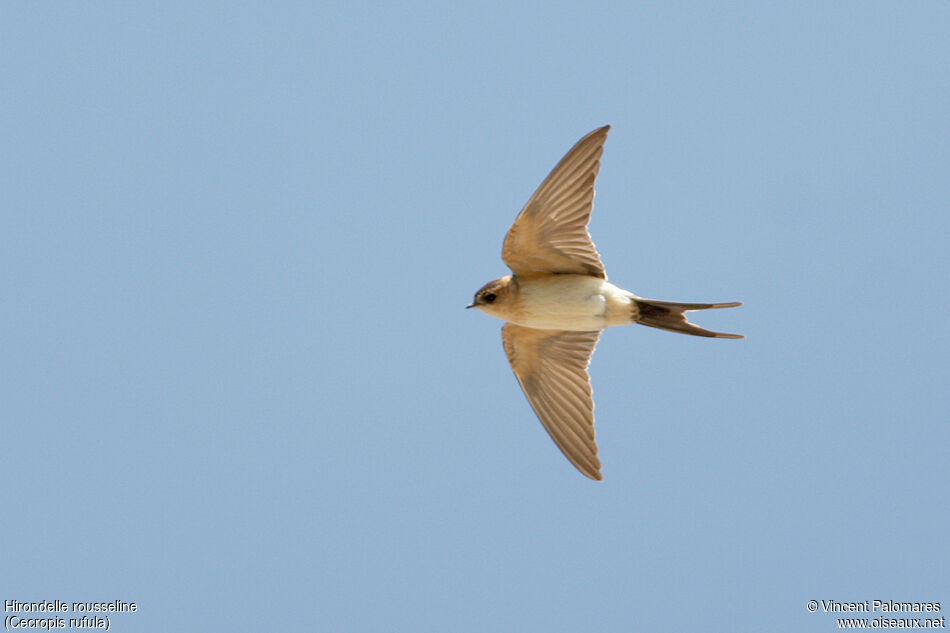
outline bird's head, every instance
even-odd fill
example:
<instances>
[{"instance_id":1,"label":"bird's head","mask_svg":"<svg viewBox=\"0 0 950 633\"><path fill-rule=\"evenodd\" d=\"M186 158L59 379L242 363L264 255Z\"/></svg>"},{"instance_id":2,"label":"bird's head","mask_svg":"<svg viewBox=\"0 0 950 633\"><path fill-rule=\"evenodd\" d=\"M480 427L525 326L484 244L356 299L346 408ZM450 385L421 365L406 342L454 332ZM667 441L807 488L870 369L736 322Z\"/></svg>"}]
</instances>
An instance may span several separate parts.
<instances>
[{"instance_id":1,"label":"bird's head","mask_svg":"<svg viewBox=\"0 0 950 633\"><path fill-rule=\"evenodd\" d=\"M487 283L475 293L473 301L467 308L476 308L489 315L502 318L507 308L512 297L511 289L512 285L512 276L509 275Z\"/></svg>"}]
</instances>

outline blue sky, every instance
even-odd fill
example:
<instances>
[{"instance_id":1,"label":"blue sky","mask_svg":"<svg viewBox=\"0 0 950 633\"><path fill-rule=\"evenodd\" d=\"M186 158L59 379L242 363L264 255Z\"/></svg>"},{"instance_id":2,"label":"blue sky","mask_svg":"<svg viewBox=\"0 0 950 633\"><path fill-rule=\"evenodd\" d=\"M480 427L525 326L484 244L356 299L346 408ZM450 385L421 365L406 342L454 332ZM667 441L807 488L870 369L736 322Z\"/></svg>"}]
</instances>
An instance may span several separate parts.
<instances>
[{"instance_id":1,"label":"blue sky","mask_svg":"<svg viewBox=\"0 0 950 633\"><path fill-rule=\"evenodd\" d=\"M947 568L950 308L950 6L946 3L616 3L402 3L398 4L22 3L0 7L1 137L0 148L0 393L2 418L0 600L136 601L139 613L115 616L113 630L530 631L836 631L833 615L806 611L808 599L950 602ZM680 301L745 301L743 308L696 315L703 327L746 334L744 341L698 339L636 326L606 331L591 365L604 482L590 482L564 460L532 414L505 361L496 320L463 308L483 283L508 272L499 258L503 234L533 190L577 138L610 122L591 230L612 281L643 296Z\"/></svg>"}]
</instances>

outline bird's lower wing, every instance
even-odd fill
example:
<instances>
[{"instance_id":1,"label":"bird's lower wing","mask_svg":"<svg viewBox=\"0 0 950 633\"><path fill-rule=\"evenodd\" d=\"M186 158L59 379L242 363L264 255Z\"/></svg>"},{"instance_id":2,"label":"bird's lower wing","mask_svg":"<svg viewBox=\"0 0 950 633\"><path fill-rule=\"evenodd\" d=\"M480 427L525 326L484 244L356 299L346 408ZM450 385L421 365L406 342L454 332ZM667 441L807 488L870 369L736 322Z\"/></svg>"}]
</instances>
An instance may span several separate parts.
<instances>
[{"instance_id":1,"label":"bird's lower wing","mask_svg":"<svg viewBox=\"0 0 950 633\"><path fill-rule=\"evenodd\" d=\"M511 366L530 404L548 433L566 457L587 477L597 480L602 479L595 440L592 393L587 368L601 331L574 331L542 330L506 323L502 329L503 344Z\"/></svg>"}]
</instances>

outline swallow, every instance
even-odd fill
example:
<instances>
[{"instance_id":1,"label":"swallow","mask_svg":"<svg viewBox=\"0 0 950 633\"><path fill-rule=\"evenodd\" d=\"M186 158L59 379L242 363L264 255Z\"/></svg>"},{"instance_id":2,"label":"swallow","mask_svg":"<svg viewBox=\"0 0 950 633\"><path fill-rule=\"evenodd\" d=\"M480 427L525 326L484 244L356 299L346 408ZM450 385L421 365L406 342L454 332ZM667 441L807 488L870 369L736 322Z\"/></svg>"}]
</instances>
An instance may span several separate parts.
<instances>
[{"instance_id":1,"label":"swallow","mask_svg":"<svg viewBox=\"0 0 950 633\"><path fill-rule=\"evenodd\" d=\"M712 303L682 303L645 299L608 282L605 269L587 228L593 205L595 181L610 125L589 132L573 146L548 175L517 216L503 243L502 259L513 273L489 282L477 291L470 306L506 322L502 329L503 347L516 378L537 417L565 457L584 475L594 480L602 479L594 428L593 402L588 367L601 332L606 328L634 323L695 336L740 339L742 335L708 331L686 320L688 311L735 307L742 302Z\"/></svg>"}]
</instances>

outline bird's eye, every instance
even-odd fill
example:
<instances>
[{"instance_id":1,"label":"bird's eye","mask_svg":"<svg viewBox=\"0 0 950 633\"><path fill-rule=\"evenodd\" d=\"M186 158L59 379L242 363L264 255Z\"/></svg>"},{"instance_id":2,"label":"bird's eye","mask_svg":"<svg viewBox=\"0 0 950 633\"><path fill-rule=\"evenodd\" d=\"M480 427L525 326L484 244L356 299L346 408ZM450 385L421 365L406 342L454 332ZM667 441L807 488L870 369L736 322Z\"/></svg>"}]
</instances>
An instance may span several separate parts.
<instances>
[{"instance_id":1,"label":"bird's eye","mask_svg":"<svg viewBox=\"0 0 950 633\"><path fill-rule=\"evenodd\" d=\"M484 302L488 303L492 303L496 300L496 295L493 293L486 293L482 298Z\"/></svg>"}]
</instances>

